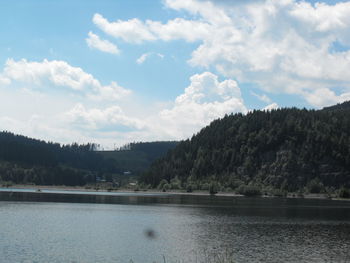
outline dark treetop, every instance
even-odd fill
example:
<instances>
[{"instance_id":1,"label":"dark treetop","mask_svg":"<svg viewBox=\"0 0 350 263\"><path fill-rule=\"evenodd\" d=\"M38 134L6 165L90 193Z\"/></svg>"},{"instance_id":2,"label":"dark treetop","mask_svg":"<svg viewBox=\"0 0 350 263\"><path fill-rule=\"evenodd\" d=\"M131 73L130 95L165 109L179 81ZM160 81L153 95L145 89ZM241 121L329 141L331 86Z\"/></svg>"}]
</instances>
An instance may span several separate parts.
<instances>
[{"instance_id":1,"label":"dark treetop","mask_svg":"<svg viewBox=\"0 0 350 263\"><path fill-rule=\"evenodd\" d=\"M96 145L90 143L80 145L76 143L69 145L61 145L57 143L46 142L7 132L0 132L0 181L9 183L24 184L31 183L45 185L71 185L69 186L83 185L100 181L112 182L114 178L123 176L125 171L130 171L134 174L144 171L150 164L153 160L165 154L167 150L175 146L176 142L133 143L118 151L104 152L99 152Z\"/></svg>"},{"instance_id":2,"label":"dark treetop","mask_svg":"<svg viewBox=\"0 0 350 263\"><path fill-rule=\"evenodd\" d=\"M311 110L292 108L279 109L270 111L260 111L254 110L246 115L240 114L233 114L214 121L190 139L182 142L164 157L154 163L151 167L140 179L146 184L150 184L154 187L175 181L183 187L199 189L213 182L220 188L238 189L240 187L254 187L260 189L270 189L293 192L307 190L311 192L333 191L340 188L350 186L350 101L342 104L320 110Z\"/></svg>"}]
</instances>

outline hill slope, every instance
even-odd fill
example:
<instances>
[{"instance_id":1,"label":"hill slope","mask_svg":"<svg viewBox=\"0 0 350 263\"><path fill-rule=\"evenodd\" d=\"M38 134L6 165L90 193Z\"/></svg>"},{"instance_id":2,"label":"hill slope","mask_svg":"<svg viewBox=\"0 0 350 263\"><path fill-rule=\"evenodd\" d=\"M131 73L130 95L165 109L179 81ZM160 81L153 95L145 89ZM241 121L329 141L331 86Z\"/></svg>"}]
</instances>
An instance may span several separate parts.
<instances>
[{"instance_id":1,"label":"hill slope","mask_svg":"<svg viewBox=\"0 0 350 263\"><path fill-rule=\"evenodd\" d=\"M112 159L120 170L125 172L127 171L132 173L130 174L138 175L145 171L145 170L149 168L153 161L164 156L167 152L175 147L179 142L173 141L160 141L156 142L145 142L131 143L126 145L120 149L115 151L103 151L97 152L107 159Z\"/></svg>"},{"instance_id":2,"label":"hill slope","mask_svg":"<svg viewBox=\"0 0 350 263\"><path fill-rule=\"evenodd\" d=\"M190 140L183 141L165 157L153 163L150 169L141 177L141 181L156 187L164 178L168 182L177 178L183 187L190 185L195 188L202 188L212 182L219 182L219 187L236 189L242 186L252 185L260 189L268 188L294 192L303 190L306 186L312 193L328 189L337 189L343 186L350 187L350 110L347 103L317 111L293 108L268 111L253 111L246 115L238 114L232 115L213 121L208 127L204 128Z\"/></svg>"},{"instance_id":3,"label":"hill slope","mask_svg":"<svg viewBox=\"0 0 350 263\"><path fill-rule=\"evenodd\" d=\"M105 159L94 151L96 147L92 144L80 145L76 144L68 145L61 145L57 143L51 143L26 137L8 132L0 132L0 181L10 181L14 183L29 183L53 185L83 185L90 182L95 182L96 176L103 176L104 174L117 173L120 171L113 161Z\"/></svg>"},{"instance_id":4,"label":"hill slope","mask_svg":"<svg viewBox=\"0 0 350 263\"><path fill-rule=\"evenodd\" d=\"M143 171L148 168L152 161L164 155L168 149L175 147L177 142L132 143L120 151L106 152L97 152L94 144L77 145L79 144L63 145L42 141L15 134L8 132L0 132L0 182L9 182L19 184L58 185L84 185L90 183L95 183L97 179L102 180L111 181L115 179L120 183L126 180L123 171L130 171L135 174Z\"/></svg>"}]
</instances>

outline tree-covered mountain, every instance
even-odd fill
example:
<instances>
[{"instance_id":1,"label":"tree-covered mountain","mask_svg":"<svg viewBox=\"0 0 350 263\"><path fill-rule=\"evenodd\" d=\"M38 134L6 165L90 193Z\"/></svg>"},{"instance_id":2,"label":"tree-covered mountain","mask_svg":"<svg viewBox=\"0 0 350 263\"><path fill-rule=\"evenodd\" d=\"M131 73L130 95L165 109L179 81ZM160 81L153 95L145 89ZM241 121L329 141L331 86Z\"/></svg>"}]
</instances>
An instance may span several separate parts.
<instances>
[{"instance_id":1,"label":"tree-covered mountain","mask_svg":"<svg viewBox=\"0 0 350 263\"><path fill-rule=\"evenodd\" d=\"M46 142L7 132L0 132L0 182L9 182L19 184L25 184L32 183L40 185L83 185L96 182L96 180L111 181L115 178L121 181L125 171L130 171L134 173L143 171L148 168L151 162L165 154L168 149L175 147L176 142L165 142L135 143L129 144L118 151L106 152L97 151L96 144L80 144L61 145L57 143Z\"/></svg>"},{"instance_id":2,"label":"tree-covered mountain","mask_svg":"<svg viewBox=\"0 0 350 263\"><path fill-rule=\"evenodd\" d=\"M9 181L15 183L29 183L53 185L83 185L91 182L95 182L97 176L101 176L105 174L118 173L119 169L112 160L108 160L96 153L94 144L89 144L79 145L75 143L70 145L61 145L57 143L46 142L7 132L0 132L0 181Z\"/></svg>"},{"instance_id":3,"label":"tree-covered mountain","mask_svg":"<svg viewBox=\"0 0 350 263\"><path fill-rule=\"evenodd\" d=\"M165 156L168 151L174 148L180 142L174 141L158 141L154 142L136 142L127 144L114 151L100 151L99 153L107 159L112 159L121 171L135 175L139 175L149 168L152 163L157 159Z\"/></svg>"},{"instance_id":4,"label":"tree-covered mountain","mask_svg":"<svg viewBox=\"0 0 350 263\"><path fill-rule=\"evenodd\" d=\"M252 189L258 191L273 190L294 192L307 190L311 192L333 191L342 187L350 187L350 102L319 110L311 110L292 108L278 109L270 111L252 111L245 115L241 114L233 114L214 121L190 139L182 142L164 157L154 162L149 170L141 176L141 181L154 187L168 183L169 188L174 181L183 188L192 189L204 189L214 182L219 189Z\"/></svg>"},{"instance_id":5,"label":"tree-covered mountain","mask_svg":"<svg viewBox=\"0 0 350 263\"><path fill-rule=\"evenodd\" d=\"M346 101L346 102L341 103L331 106L323 108L323 111L339 110L350 110L350 101Z\"/></svg>"}]
</instances>

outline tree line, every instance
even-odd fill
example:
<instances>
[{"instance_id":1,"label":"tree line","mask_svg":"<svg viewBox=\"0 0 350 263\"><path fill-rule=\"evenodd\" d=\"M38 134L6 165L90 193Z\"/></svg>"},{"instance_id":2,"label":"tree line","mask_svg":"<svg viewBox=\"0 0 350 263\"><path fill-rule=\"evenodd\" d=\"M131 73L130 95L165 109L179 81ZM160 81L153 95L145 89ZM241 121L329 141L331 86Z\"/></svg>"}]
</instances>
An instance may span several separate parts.
<instances>
[{"instance_id":1,"label":"tree line","mask_svg":"<svg viewBox=\"0 0 350 263\"><path fill-rule=\"evenodd\" d=\"M97 145L91 143L85 144L79 144L75 143L67 145L61 145L57 143L47 142L30 138L5 131L0 133L0 180L15 183L28 183L54 185L82 185L95 181L97 177L112 173L118 173L120 171L113 161L105 158L96 152Z\"/></svg>"},{"instance_id":2,"label":"tree line","mask_svg":"<svg viewBox=\"0 0 350 263\"><path fill-rule=\"evenodd\" d=\"M292 108L288 108L265 111L254 110L245 115L239 113L228 115L214 121L191 138L182 142L165 156L153 163L149 170L142 175L140 180L143 184L155 187L165 186L171 189L172 182L187 190L217 188L212 191L229 189L244 193L257 193L268 191L276 193L291 192L331 192L350 187L350 101L342 104L320 110L311 110Z\"/></svg>"},{"instance_id":3,"label":"tree line","mask_svg":"<svg viewBox=\"0 0 350 263\"><path fill-rule=\"evenodd\" d=\"M134 176L142 172L150 166L151 162L165 154L167 150L174 148L177 142L135 142L122 147L117 151L98 151L98 145L92 143L82 144L73 143L65 145L35 139L5 131L0 133L0 182L19 184L58 185L80 186L93 183L100 181L112 182L117 181L119 185L126 183L130 180L125 175L125 171L131 171L131 176Z\"/></svg>"}]
</instances>

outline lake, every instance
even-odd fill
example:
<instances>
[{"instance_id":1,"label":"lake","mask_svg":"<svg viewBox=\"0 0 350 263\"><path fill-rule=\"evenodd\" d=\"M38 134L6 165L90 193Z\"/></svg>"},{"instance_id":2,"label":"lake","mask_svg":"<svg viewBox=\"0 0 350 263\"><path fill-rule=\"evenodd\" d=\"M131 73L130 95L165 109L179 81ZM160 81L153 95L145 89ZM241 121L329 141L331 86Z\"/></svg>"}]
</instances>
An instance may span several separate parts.
<instances>
[{"instance_id":1,"label":"lake","mask_svg":"<svg viewBox=\"0 0 350 263\"><path fill-rule=\"evenodd\" d=\"M350 202L313 199L255 198L212 196L177 195L167 194L102 193L44 190L38 193L33 190L0 189L0 262L132 262L136 263L159 262L169 262L231 262L275 262L350 262Z\"/></svg>"}]
</instances>

